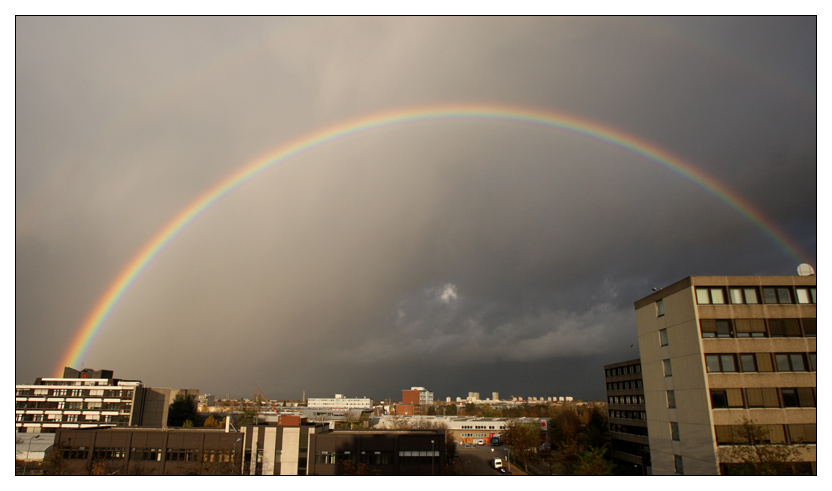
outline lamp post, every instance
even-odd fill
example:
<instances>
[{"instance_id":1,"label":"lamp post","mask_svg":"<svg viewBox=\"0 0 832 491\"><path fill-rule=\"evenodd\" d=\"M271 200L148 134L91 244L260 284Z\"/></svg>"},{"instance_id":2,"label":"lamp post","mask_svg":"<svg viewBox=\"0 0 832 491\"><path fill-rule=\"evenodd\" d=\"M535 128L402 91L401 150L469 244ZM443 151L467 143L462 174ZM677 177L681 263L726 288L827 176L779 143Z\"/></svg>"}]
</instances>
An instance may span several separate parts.
<instances>
[{"instance_id":1,"label":"lamp post","mask_svg":"<svg viewBox=\"0 0 832 491\"><path fill-rule=\"evenodd\" d=\"M507 458L508 468L508 472L511 472L510 463L510 448L507 448Z\"/></svg>"},{"instance_id":2,"label":"lamp post","mask_svg":"<svg viewBox=\"0 0 832 491\"><path fill-rule=\"evenodd\" d=\"M39 438L42 435L37 435L29 440L28 445L27 453L26 455L26 459L24 460L24 464L23 475L25 475L30 454L32 440Z\"/></svg>"},{"instance_id":3,"label":"lamp post","mask_svg":"<svg viewBox=\"0 0 832 491\"><path fill-rule=\"evenodd\" d=\"M434 445L434 441L432 438L431 443L431 449L432 447L431 454L431 475L434 475L434 464L435 458Z\"/></svg>"}]
</instances>

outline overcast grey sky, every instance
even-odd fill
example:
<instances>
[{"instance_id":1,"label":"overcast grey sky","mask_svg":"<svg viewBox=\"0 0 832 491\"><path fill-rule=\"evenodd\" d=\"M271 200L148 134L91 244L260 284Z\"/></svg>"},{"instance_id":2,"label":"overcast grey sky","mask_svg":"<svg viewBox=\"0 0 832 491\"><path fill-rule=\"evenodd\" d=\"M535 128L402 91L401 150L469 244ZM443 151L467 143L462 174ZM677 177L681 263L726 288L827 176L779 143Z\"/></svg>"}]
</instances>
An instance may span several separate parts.
<instances>
[{"instance_id":1,"label":"overcast grey sky","mask_svg":"<svg viewBox=\"0 0 832 491\"><path fill-rule=\"evenodd\" d=\"M501 120L456 119L387 126L322 145L283 162L238 187L192 222L146 267L112 311L85 356L83 367L114 370L116 376L159 386L196 388L215 395L252 396L255 384L271 398L347 396L400 397L400 390L423 385L441 398L498 391L503 395L603 398L603 365L638 357L633 302L688 275L794 275L799 262L749 220L696 183L619 147L554 129ZM476 18L18 17L16 21L15 363L17 384L53 374L89 312L133 256L175 215L215 183L284 144L343 121L397 109L450 104L499 104L566 114L625 132L677 156L747 200L802 250L804 260L815 263L817 236L816 20L812 17L613 17Z\"/></svg>"}]
</instances>

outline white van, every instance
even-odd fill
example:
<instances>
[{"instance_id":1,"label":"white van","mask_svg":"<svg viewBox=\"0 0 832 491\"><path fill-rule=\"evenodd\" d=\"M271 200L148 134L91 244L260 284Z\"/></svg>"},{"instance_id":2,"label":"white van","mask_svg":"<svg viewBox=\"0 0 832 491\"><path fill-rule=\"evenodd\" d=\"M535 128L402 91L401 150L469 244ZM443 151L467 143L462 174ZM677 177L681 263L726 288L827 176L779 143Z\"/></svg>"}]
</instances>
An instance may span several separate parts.
<instances>
[{"instance_id":1,"label":"white van","mask_svg":"<svg viewBox=\"0 0 832 491\"><path fill-rule=\"evenodd\" d=\"M500 458L495 458L490 461L491 466L495 469L498 469L502 467L503 466L502 462Z\"/></svg>"},{"instance_id":2,"label":"white van","mask_svg":"<svg viewBox=\"0 0 832 491\"><path fill-rule=\"evenodd\" d=\"M485 444L484 439L476 439L472 442L476 445L483 445Z\"/></svg>"}]
</instances>

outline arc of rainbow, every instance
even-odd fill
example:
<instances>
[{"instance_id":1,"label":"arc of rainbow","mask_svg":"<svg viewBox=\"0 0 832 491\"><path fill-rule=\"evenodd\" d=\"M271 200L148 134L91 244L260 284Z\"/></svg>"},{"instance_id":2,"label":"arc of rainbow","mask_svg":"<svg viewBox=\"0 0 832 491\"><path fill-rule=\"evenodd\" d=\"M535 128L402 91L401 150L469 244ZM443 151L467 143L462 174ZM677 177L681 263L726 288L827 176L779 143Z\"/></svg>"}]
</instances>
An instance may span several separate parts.
<instances>
[{"instance_id":1,"label":"arc of rainbow","mask_svg":"<svg viewBox=\"0 0 832 491\"><path fill-rule=\"evenodd\" d=\"M716 180L657 145L606 125L567 114L521 107L487 104L470 104L411 108L378 113L344 122L310 133L284 145L264 157L246 165L208 189L166 223L133 257L107 289L89 313L56 370L60 377L64 366L78 366L107 318L124 294L146 266L191 222L230 191L276 164L318 146L362 132L388 126L429 120L470 119L495 120L537 125L559 130L602 142L629 152L665 168L693 182L709 192L751 222L790 256L800 262L807 262L797 246L749 203Z\"/></svg>"}]
</instances>

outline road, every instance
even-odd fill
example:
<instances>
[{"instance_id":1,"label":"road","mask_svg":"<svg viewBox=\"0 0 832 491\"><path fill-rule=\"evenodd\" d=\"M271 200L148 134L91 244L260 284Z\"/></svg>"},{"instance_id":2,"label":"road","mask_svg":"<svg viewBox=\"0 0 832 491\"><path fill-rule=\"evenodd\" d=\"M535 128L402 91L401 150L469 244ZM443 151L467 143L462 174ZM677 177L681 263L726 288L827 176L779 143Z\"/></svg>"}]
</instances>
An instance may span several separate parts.
<instances>
[{"instance_id":1,"label":"road","mask_svg":"<svg viewBox=\"0 0 832 491\"><path fill-rule=\"evenodd\" d=\"M507 447L503 446L493 447L489 445L469 447L457 446L457 450L459 454L456 460L455 469L457 475L483 475L492 476L501 474L498 470L494 469L489 465L489 461L494 458L500 458L505 461L507 453Z\"/></svg>"}]
</instances>

